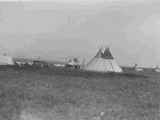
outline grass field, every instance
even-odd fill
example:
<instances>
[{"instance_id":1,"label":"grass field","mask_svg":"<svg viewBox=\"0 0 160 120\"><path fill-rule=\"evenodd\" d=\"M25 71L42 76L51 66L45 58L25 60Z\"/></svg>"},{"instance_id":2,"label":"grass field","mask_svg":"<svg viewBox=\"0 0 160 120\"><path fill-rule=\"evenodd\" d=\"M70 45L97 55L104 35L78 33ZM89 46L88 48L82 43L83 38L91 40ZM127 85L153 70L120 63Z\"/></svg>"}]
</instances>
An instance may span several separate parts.
<instances>
[{"instance_id":1,"label":"grass field","mask_svg":"<svg viewBox=\"0 0 160 120\"><path fill-rule=\"evenodd\" d=\"M0 120L160 120L160 74L146 74L150 77L139 77L119 76L97 77L89 76L85 77L81 76L68 75L62 74L64 75L56 74L51 71L42 71L38 69L34 70L16 69L7 68L5 69L0 69Z\"/></svg>"}]
</instances>

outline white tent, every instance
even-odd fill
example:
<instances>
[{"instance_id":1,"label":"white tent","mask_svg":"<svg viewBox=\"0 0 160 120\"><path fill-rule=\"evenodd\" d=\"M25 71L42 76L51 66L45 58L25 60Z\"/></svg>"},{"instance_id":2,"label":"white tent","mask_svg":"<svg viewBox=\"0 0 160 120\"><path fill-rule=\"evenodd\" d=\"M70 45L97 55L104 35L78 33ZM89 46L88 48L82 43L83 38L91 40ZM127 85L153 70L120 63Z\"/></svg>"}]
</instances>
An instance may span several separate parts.
<instances>
[{"instance_id":1,"label":"white tent","mask_svg":"<svg viewBox=\"0 0 160 120\"><path fill-rule=\"evenodd\" d=\"M108 47L107 48L105 47L100 49L99 50L96 55L93 59L92 58L86 66L85 64L84 70L92 71L101 72L122 72L122 71L121 67L117 64L112 55Z\"/></svg>"},{"instance_id":2,"label":"white tent","mask_svg":"<svg viewBox=\"0 0 160 120\"><path fill-rule=\"evenodd\" d=\"M133 68L135 69L135 71L139 72L144 70L144 69L136 64L135 64Z\"/></svg>"},{"instance_id":3,"label":"white tent","mask_svg":"<svg viewBox=\"0 0 160 120\"><path fill-rule=\"evenodd\" d=\"M158 66L157 65L154 69L155 72L160 72L160 67Z\"/></svg>"},{"instance_id":4,"label":"white tent","mask_svg":"<svg viewBox=\"0 0 160 120\"><path fill-rule=\"evenodd\" d=\"M5 55L0 55L0 65L14 65L14 61L13 61L12 57Z\"/></svg>"}]
</instances>

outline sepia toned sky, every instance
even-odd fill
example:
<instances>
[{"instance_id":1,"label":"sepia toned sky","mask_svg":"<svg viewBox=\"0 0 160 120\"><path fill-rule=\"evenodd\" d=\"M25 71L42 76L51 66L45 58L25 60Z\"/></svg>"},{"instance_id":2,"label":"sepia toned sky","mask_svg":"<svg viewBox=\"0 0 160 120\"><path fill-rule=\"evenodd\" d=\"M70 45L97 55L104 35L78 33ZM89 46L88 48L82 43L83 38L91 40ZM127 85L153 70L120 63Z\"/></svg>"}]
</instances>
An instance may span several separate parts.
<instances>
[{"instance_id":1,"label":"sepia toned sky","mask_svg":"<svg viewBox=\"0 0 160 120\"><path fill-rule=\"evenodd\" d=\"M160 65L160 2L157 0L137 0L133 1L125 0L62 0L56 0L45 2L35 2L38 0L35 0L31 2L26 2L22 1L18 2L0 2L0 47L1 53L6 52L10 55L15 56L34 57L39 56L43 59L53 60L58 58L62 58L68 56L77 56L89 60L93 56L94 56L100 46L105 45L110 46L112 52L116 59L119 64L124 65L131 65L135 63L144 66L149 66Z\"/></svg>"}]
</instances>

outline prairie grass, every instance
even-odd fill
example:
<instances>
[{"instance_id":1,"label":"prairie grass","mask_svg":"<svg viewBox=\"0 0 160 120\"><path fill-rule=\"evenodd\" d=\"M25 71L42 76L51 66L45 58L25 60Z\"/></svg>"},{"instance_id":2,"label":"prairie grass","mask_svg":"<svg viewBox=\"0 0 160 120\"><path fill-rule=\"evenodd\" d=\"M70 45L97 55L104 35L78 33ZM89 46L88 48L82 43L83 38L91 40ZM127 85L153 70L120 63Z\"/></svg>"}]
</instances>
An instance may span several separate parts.
<instances>
[{"instance_id":1,"label":"prairie grass","mask_svg":"<svg viewBox=\"0 0 160 120\"><path fill-rule=\"evenodd\" d=\"M36 69L37 70L15 69L8 68L4 69L0 69L0 120L160 120L160 111L159 107L160 101L160 74L150 74L149 77L140 77L118 76L109 76L103 77L97 76L85 76L65 75L64 71L63 75L55 73L51 71L47 71Z\"/></svg>"}]
</instances>

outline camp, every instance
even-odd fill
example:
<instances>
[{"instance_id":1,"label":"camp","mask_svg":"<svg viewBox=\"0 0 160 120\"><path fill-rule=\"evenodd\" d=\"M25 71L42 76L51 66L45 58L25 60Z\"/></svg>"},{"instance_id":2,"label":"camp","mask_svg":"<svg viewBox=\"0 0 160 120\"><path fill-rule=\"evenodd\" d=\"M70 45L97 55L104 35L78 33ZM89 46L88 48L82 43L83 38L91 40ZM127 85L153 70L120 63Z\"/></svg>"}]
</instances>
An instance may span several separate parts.
<instances>
[{"instance_id":1,"label":"camp","mask_svg":"<svg viewBox=\"0 0 160 120\"><path fill-rule=\"evenodd\" d=\"M0 56L0 65L14 65L14 61L13 61L12 57L8 56L5 54L1 55Z\"/></svg>"},{"instance_id":2,"label":"camp","mask_svg":"<svg viewBox=\"0 0 160 120\"><path fill-rule=\"evenodd\" d=\"M101 72L123 72L123 71L119 65L117 63L111 53L109 47L101 47L97 53L96 56L91 59L88 63L88 64L85 65L84 70L90 71Z\"/></svg>"}]
</instances>

